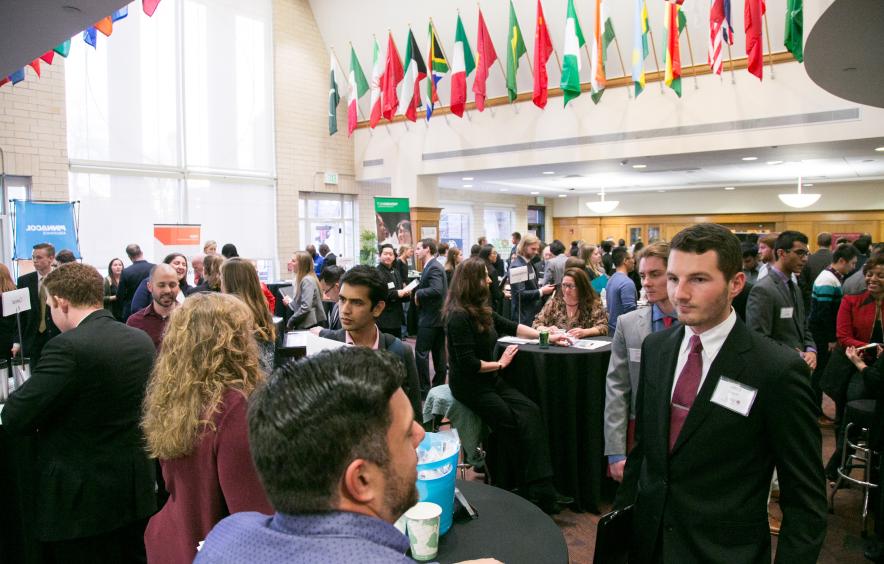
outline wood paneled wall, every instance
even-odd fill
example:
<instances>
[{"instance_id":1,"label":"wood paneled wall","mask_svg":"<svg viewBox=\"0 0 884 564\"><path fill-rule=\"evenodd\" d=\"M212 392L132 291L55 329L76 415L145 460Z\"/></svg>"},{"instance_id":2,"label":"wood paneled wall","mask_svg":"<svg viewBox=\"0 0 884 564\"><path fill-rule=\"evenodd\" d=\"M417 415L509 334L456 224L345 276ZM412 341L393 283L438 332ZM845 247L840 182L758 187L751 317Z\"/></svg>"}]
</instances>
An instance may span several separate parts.
<instances>
[{"instance_id":1,"label":"wood paneled wall","mask_svg":"<svg viewBox=\"0 0 884 564\"><path fill-rule=\"evenodd\" d=\"M642 241L648 243L648 226L657 226L662 239L669 240L682 229L695 223L708 222L718 223L743 231L778 232L791 229L805 233L811 241L811 247L815 248L815 236L821 232L869 232L875 242L884 241L884 210L851 212L806 212L693 215L581 217L557 217L553 219L553 237L567 243L574 240L597 242L610 237L629 241L629 227L642 227Z\"/></svg>"}]
</instances>

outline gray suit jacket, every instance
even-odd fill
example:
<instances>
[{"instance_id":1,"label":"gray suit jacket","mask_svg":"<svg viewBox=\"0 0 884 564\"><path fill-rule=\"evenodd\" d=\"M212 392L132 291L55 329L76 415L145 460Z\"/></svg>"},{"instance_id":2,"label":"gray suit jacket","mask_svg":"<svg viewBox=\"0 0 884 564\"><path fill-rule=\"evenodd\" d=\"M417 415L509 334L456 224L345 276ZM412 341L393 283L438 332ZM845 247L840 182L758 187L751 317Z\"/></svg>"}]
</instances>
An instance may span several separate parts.
<instances>
[{"instance_id":1,"label":"gray suit jacket","mask_svg":"<svg viewBox=\"0 0 884 564\"><path fill-rule=\"evenodd\" d=\"M642 307L619 317L613 338L611 353L606 380L606 392L604 418L605 455L626 455L628 421L635 418L642 341L652 332L652 307Z\"/></svg>"},{"instance_id":2,"label":"gray suit jacket","mask_svg":"<svg viewBox=\"0 0 884 564\"><path fill-rule=\"evenodd\" d=\"M749 295L746 313L746 324L748 328L768 337L793 350L805 351L807 347L815 347L815 342L812 335L800 290L796 286L797 302L793 307L788 287L774 271L767 276L761 279L754 285ZM793 308L791 317L788 316L788 308Z\"/></svg>"},{"instance_id":3,"label":"gray suit jacket","mask_svg":"<svg viewBox=\"0 0 884 564\"><path fill-rule=\"evenodd\" d=\"M559 285L561 284L564 276L565 266L568 256L565 252L547 262L542 285L550 284Z\"/></svg>"}]
</instances>

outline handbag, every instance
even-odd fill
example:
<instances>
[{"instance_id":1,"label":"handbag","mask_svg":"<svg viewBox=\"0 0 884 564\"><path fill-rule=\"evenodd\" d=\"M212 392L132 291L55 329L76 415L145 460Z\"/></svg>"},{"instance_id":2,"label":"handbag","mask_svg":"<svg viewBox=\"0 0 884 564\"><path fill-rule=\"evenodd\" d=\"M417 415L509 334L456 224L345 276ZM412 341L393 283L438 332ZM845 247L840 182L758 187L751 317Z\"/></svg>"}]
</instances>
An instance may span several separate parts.
<instances>
[{"instance_id":1,"label":"handbag","mask_svg":"<svg viewBox=\"0 0 884 564\"><path fill-rule=\"evenodd\" d=\"M830 397L837 403L842 403L846 401L847 389L853 375L857 371L855 366L846 355L842 347L839 345L832 352L820 380L820 386L823 392Z\"/></svg>"}]
</instances>

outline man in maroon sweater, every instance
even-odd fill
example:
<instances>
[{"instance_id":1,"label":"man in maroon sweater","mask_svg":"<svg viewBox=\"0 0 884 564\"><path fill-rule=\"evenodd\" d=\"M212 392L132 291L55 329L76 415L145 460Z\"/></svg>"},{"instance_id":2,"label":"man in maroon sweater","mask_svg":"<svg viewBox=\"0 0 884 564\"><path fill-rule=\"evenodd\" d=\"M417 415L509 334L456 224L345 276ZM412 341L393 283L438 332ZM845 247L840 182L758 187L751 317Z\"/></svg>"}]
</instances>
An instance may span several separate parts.
<instances>
[{"instance_id":1,"label":"man in maroon sweater","mask_svg":"<svg viewBox=\"0 0 884 564\"><path fill-rule=\"evenodd\" d=\"M177 300L180 289L178 276L174 268L167 264L161 263L153 267L148 284L148 288L152 296L152 301L148 306L132 314L127 320L127 325L143 330L150 336L158 353L161 346L163 334L170 314L177 304Z\"/></svg>"}]
</instances>

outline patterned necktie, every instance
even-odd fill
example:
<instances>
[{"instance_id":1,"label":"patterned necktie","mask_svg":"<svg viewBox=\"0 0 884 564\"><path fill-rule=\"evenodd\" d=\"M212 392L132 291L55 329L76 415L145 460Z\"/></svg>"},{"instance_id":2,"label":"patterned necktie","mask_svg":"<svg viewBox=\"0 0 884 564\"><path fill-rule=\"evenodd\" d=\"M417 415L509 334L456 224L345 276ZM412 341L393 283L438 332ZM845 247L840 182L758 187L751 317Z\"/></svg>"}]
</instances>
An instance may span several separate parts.
<instances>
[{"instance_id":1,"label":"patterned necktie","mask_svg":"<svg viewBox=\"0 0 884 564\"><path fill-rule=\"evenodd\" d=\"M790 278L787 283L789 290L793 306L797 306L798 299L794 282Z\"/></svg>"},{"instance_id":2,"label":"patterned necktie","mask_svg":"<svg viewBox=\"0 0 884 564\"><path fill-rule=\"evenodd\" d=\"M39 322L38 330L41 334L45 332L47 327L46 320L47 295L44 284L40 284L38 292L40 321Z\"/></svg>"},{"instance_id":3,"label":"patterned necktie","mask_svg":"<svg viewBox=\"0 0 884 564\"><path fill-rule=\"evenodd\" d=\"M693 335L690 340L690 351L686 362L679 376L671 401L670 414L669 451L671 452L674 446L697 395L702 377L702 352L703 348L699 335Z\"/></svg>"}]
</instances>

